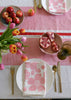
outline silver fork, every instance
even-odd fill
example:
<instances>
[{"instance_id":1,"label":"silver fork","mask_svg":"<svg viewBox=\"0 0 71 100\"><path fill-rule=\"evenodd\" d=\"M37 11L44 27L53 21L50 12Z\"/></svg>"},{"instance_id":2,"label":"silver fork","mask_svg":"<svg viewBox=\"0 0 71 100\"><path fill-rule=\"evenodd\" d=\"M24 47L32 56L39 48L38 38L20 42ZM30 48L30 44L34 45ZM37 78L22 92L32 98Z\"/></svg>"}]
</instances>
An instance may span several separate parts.
<instances>
[{"instance_id":1,"label":"silver fork","mask_svg":"<svg viewBox=\"0 0 71 100\"><path fill-rule=\"evenodd\" d=\"M14 78L15 68L12 66L10 69L11 76L12 84L12 95L14 95Z\"/></svg>"}]
</instances>

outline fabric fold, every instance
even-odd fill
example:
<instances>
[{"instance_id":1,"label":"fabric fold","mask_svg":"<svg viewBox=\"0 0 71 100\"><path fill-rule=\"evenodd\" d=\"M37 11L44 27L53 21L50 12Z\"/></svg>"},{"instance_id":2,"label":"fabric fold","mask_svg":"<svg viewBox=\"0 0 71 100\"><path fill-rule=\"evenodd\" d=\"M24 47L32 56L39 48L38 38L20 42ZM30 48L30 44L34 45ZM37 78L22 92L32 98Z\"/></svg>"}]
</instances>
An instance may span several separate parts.
<instances>
[{"instance_id":1,"label":"fabric fold","mask_svg":"<svg viewBox=\"0 0 71 100\"><path fill-rule=\"evenodd\" d=\"M46 68L44 64L44 63L30 62L25 62L25 66L23 67L25 67L23 71L24 75L24 77L23 81L24 79L23 84L23 95L32 96L44 96L46 93L46 77L45 79L46 75Z\"/></svg>"}]
</instances>

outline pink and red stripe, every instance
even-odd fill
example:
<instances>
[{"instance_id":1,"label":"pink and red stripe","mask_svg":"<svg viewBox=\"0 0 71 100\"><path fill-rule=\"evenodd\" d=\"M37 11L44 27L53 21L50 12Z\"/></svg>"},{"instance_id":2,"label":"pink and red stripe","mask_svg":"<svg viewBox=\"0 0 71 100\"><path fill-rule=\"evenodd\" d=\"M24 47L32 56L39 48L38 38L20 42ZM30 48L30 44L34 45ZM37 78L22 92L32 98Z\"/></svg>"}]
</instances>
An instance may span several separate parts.
<instances>
[{"instance_id":1,"label":"pink and red stripe","mask_svg":"<svg viewBox=\"0 0 71 100\"><path fill-rule=\"evenodd\" d=\"M23 34L18 34L21 35L41 35L46 32L26 32ZM56 33L59 34L61 36L71 36L71 33ZM0 34L1 36L3 32L0 32Z\"/></svg>"}]
</instances>

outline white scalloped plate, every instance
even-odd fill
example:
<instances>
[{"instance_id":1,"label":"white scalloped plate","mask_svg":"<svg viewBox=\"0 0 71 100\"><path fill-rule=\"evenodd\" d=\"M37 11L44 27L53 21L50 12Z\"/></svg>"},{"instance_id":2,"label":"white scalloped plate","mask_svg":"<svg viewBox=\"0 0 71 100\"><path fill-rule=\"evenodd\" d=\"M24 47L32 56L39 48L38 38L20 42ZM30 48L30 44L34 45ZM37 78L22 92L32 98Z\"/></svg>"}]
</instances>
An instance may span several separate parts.
<instances>
[{"instance_id":1,"label":"white scalloped plate","mask_svg":"<svg viewBox=\"0 0 71 100\"><path fill-rule=\"evenodd\" d=\"M45 70L47 70L46 79L46 92L48 92L48 91L51 87L53 83L53 73L51 67L44 61L40 59L32 58L34 59L30 59L25 62L36 62L45 63L47 69ZM23 83L22 78L22 72L24 64L24 63L20 65L17 71L16 78L17 85L20 90L21 92L22 90L22 81Z\"/></svg>"}]
</instances>

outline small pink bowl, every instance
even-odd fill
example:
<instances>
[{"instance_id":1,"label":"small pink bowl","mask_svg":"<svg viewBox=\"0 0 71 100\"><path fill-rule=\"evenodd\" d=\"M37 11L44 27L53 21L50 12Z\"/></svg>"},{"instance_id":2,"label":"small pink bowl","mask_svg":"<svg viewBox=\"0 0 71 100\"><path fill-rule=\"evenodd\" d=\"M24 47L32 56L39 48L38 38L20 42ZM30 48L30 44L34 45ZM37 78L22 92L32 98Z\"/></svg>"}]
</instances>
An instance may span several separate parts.
<instances>
[{"instance_id":1,"label":"small pink bowl","mask_svg":"<svg viewBox=\"0 0 71 100\"><path fill-rule=\"evenodd\" d=\"M59 47L59 50L56 52L55 52L51 49L51 45L47 48L43 48L40 46L40 42L39 44L40 50L46 54L55 54L61 49L62 45L62 40L60 36L58 34L54 33L55 39L54 39L56 43ZM47 37L47 34L45 33L41 36L43 37Z\"/></svg>"}]
</instances>

